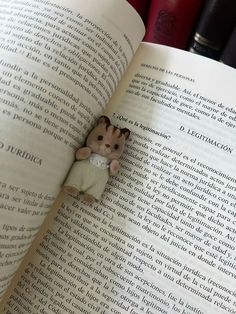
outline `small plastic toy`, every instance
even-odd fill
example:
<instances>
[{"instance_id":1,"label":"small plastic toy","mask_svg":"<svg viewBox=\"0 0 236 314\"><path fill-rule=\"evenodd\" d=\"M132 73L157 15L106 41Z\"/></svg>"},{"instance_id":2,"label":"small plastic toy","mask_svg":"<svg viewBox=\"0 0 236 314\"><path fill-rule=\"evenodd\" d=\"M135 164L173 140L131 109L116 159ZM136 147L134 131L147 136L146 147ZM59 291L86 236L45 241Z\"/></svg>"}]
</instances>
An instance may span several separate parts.
<instances>
[{"instance_id":1,"label":"small plastic toy","mask_svg":"<svg viewBox=\"0 0 236 314\"><path fill-rule=\"evenodd\" d=\"M98 120L97 124L89 134L86 140L86 146L78 149L75 154L76 160L74 163L64 184L64 191L68 194L75 196L82 194L83 200L90 203L100 199L110 175L116 175L119 169L119 159L123 152L126 139L130 136L130 131L125 128L121 129L111 125L109 118L106 116L101 116Z\"/></svg>"}]
</instances>

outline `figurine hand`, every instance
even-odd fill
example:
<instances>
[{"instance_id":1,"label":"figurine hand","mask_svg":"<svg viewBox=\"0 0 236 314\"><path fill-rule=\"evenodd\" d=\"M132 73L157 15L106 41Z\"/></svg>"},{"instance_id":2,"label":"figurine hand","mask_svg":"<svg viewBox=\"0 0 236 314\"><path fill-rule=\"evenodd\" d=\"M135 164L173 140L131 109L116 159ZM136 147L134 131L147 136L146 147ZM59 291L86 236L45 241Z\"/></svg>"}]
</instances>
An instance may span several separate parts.
<instances>
[{"instance_id":1,"label":"figurine hand","mask_svg":"<svg viewBox=\"0 0 236 314\"><path fill-rule=\"evenodd\" d=\"M112 160L110 164L110 175L116 175L118 173L119 167L119 162L116 160Z\"/></svg>"},{"instance_id":2,"label":"figurine hand","mask_svg":"<svg viewBox=\"0 0 236 314\"><path fill-rule=\"evenodd\" d=\"M83 147L79 149L76 152L76 159L79 160L83 160L88 158L91 154L91 149L88 147Z\"/></svg>"}]
</instances>

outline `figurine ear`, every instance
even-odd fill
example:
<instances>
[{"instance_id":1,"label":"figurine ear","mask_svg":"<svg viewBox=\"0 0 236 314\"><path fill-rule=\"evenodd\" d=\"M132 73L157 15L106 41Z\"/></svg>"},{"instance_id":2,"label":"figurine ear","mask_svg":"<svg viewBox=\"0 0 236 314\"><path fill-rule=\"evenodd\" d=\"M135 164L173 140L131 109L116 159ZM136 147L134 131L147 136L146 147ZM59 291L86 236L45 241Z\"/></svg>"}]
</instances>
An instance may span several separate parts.
<instances>
[{"instance_id":1,"label":"figurine ear","mask_svg":"<svg viewBox=\"0 0 236 314\"><path fill-rule=\"evenodd\" d=\"M121 132L125 137L126 140L129 136L130 134L130 132L127 128L123 128L122 130L121 128Z\"/></svg>"},{"instance_id":2,"label":"figurine ear","mask_svg":"<svg viewBox=\"0 0 236 314\"><path fill-rule=\"evenodd\" d=\"M97 124L105 123L106 125L110 125L111 123L110 124L110 119L106 116L102 116L98 119Z\"/></svg>"}]
</instances>

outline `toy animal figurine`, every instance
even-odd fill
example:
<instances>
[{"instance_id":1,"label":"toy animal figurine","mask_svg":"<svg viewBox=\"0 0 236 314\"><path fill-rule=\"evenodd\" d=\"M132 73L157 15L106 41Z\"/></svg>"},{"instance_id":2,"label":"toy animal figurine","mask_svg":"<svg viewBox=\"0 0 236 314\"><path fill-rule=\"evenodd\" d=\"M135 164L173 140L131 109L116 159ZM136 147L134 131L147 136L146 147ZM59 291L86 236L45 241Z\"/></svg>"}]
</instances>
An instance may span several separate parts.
<instances>
[{"instance_id":1,"label":"toy animal figurine","mask_svg":"<svg viewBox=\"0 0 236 314\"><path fill-rule=\"evenodd\" d=\"M86 140L86 146L78 149L75 155L77 161L75 161L67 178L64 184L64 191L68 194L75 196L79 194L83 194L83 200L91 203L100 198L104 190L109 177L109 175L116 175L119 169L119 164L118 160L122 154L126 139L130 136L130 132L127 128L121 129L111 125L109 118L105 116L101 116L98 120L97 124L94 129L90 132Z\"/></svg>"}]
</instances>

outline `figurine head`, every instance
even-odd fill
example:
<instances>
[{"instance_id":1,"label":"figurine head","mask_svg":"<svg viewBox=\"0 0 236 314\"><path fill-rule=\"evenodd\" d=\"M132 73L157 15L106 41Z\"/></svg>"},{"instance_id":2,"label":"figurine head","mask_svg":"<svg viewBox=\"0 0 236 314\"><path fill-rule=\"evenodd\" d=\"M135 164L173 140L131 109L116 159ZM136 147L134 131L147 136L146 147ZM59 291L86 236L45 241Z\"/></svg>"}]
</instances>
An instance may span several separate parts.
<instances>
[{"instance_id":1,"label":"figurine head","mask_svg":"<svg viewBox=\"0 0 236 314\"><path fill-rule=\"evenodd\" d=\"M125 128L121 129L111 125L109 118L105 116L101 116L98 120L96 127L90 132L87 138L86 142L86 146L91 148L92 152L98 154L107 158L111 160L115 159L119 159L123 152L126 139L129 137L130 131Z\"/></svg>"}]
</instances>

